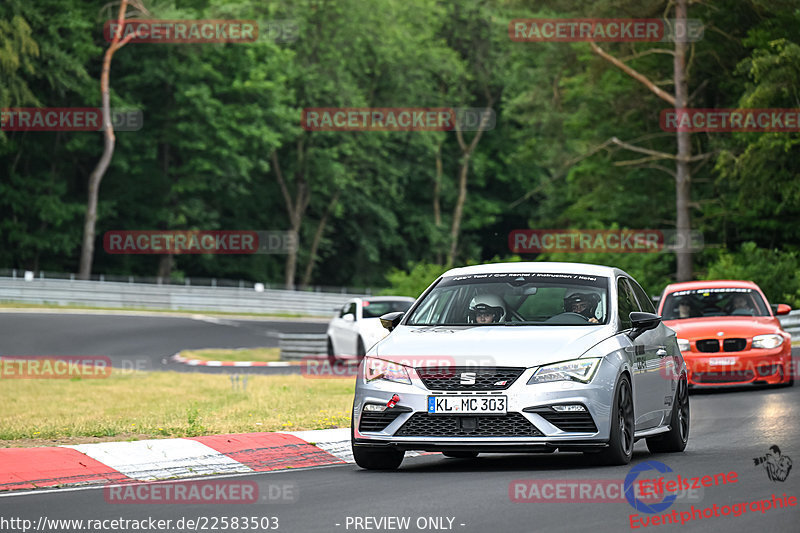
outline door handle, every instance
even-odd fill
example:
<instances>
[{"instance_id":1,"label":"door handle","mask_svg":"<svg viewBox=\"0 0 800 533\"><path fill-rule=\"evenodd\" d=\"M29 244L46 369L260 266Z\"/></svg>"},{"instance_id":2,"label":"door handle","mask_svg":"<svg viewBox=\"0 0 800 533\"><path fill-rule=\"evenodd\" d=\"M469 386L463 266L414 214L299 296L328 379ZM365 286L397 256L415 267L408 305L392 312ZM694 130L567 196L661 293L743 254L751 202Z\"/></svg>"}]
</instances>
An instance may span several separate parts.
<instances>
[{"instance_id":1,"label":"door handle","mask_svg":"<svg viewBox=\"0 0 800 533\"><path fill-rule=\"evenodd\" d=\"M667 351L663 348L660 348L656 351L656 355L660 357L663 357L667 355Z\"/></svg>"}]
</instances>

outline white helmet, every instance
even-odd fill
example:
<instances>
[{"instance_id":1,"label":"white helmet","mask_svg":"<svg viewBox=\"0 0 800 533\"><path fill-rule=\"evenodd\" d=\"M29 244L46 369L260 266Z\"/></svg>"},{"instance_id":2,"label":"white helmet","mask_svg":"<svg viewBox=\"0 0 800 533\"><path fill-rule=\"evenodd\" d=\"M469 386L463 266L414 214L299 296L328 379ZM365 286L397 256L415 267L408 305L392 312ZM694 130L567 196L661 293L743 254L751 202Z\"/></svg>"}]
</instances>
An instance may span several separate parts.
<instances>
[{"instance_id":1,"label":"white helmet","mask_svg":"<svg viewBox=\"0 0 800 533\"><path fill-rule=\"evenodd\" d=\"M473 298L469 305L469 309L468 322L472 323L476 323L476 316L479 311L483 313L492 313L494 318L493 322L500 322L505 318L506 310L504 302L499 296L492 294L482 294Z\"/></svg>"}]
</instances>

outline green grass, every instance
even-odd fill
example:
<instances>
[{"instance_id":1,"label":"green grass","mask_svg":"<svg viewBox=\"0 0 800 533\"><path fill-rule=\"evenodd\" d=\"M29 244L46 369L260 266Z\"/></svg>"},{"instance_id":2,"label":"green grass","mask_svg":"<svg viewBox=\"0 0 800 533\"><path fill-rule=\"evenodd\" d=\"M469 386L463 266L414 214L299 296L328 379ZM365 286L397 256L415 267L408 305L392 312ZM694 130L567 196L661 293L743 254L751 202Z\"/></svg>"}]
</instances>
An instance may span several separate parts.
<instances>
[{"instance_id":1,"label":"green grass","mask_svg":"<svg viewBox=\"0 0 800 533\"><path fill-rule=\"evenodd\" d=\"M138 372L114 370L107 379L4 379L0 391L0 403L3 407L3 415L0 419L0 446L25 446L85 442L99 438L103 440L133 440L147 438L196 436L209 434L324 429L349 426L354 387L354 379L308 379L298 375L249 375L246 388L242 390L241 374L238 387L234 388L229 374L192 374L168 372Z\"/></svg>"},{"instance_id":2,"label":"green grass","mask_svg":"<svg viewBox=\"0 0 800 533\"><path fill-rule=\"evenodd\" d=\"M275 347L271 348L252 348L230 349L216 349L186 350L182 351L179 355L191 359L198 359L206 361L247 361L274 362L280 360L280 348Z\"/></svg>"}]
</instances>

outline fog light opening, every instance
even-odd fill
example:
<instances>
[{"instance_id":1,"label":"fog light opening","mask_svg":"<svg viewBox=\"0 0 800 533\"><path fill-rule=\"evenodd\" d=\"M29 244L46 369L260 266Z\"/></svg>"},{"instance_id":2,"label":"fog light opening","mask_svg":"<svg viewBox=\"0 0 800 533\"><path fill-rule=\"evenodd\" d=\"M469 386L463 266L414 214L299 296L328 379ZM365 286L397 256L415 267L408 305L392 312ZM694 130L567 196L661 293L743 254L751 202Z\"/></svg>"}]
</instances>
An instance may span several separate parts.
<instances>
[{"instance_id":1,"label":"fog light opening","mask_svg":"<svg viewBox=\"0 0 800 533\"><path fill-rule=\"evenodd\" d=\"M762 365L757 366L757 372L758 376L763 377L770 376L776 373L777 369L777 365Z\"/></svg>"}]
</instances>

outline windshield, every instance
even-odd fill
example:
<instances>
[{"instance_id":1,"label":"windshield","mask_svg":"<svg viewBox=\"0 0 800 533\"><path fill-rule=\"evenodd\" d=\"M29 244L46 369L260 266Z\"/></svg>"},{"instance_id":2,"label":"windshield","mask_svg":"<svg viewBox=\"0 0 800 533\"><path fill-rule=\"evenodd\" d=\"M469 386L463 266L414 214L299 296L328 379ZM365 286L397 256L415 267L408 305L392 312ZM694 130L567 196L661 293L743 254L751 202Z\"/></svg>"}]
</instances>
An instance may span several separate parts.
<instances>
[{"instance_id":1,"label":"windshield","mask_svg":"<svg viewBox=\"0 0 800 533\"><path fill-rule=\"evenodd\" d=\"M770 316L767 306L759 293L751 289L743 288L705 288L679 291L668 294L662 310L663 320L670 320L709 317L732 316Z\"/></svg>"},{"instance_id":2,"label":"windshield","mask_svg":"<svg viewBox=\"0 0 800 533\"><path fill-rule=\"evenodd\" d=\"M378 318L386 313L395 312L404 312L408 310L413 302L414 301L400 300L393 300L389 301L385 300L381 301L370 301L364 300L362 303L362 313L363 318Z\"/></svg>"},{"instance_id":3,"label":"windshield","mask_svg":"<svg viewBox=\"0 0 800 533\"><path fill-rule=\"evenodd\" d=\"M498 325L597 325L606 323L608 312L608 278L573 274L511 273L491 273L448 277L441 280L424 298L411 314L405 325L467 325L471 326Z\"/></svg>"}]
</instances>

